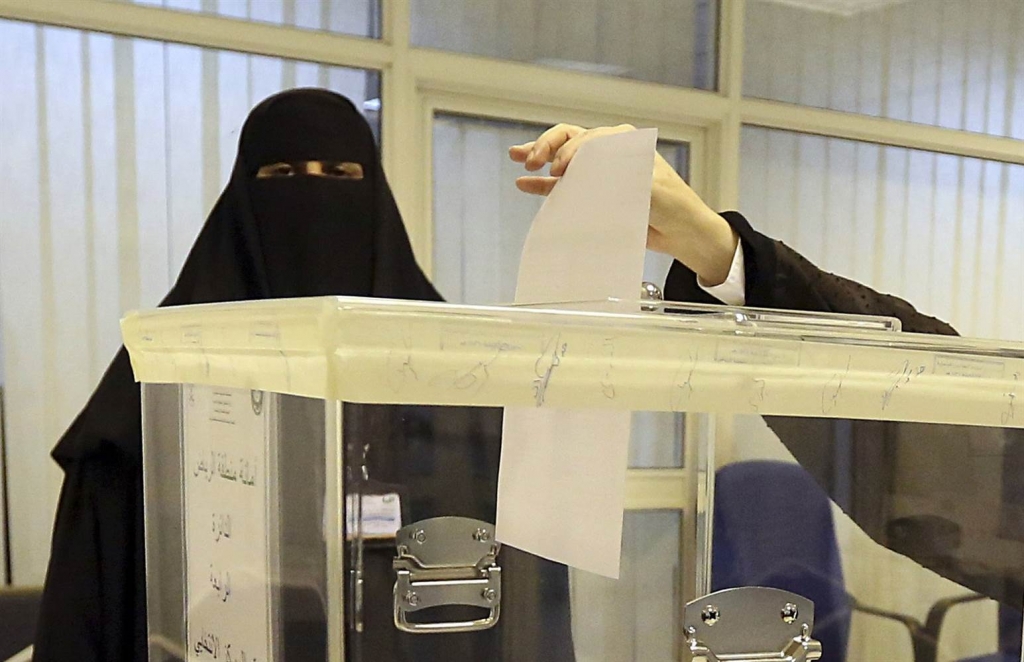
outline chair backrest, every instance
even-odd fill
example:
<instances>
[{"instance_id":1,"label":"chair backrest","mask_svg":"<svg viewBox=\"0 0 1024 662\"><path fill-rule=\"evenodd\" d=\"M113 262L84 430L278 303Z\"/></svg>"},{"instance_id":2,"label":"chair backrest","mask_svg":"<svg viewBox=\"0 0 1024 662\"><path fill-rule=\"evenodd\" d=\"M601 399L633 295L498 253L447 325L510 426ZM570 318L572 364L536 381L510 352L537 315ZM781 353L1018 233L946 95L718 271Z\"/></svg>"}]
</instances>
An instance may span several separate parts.
<instances>
[{"instance_id":1,"label":"chair backrest","mask_svg":"<svg viewBox=\"0 0 1024 662\"><path fill-rule=\"evenodd\" d=\"M825 493L799 465L770 461L750 461L729 465L719 470L716 479L712 573L713 590L744 586L766 586L790 591L808 598L815 603L814 637L822 642L825 659L841 662L846 658L850 624L850 605L844 582L840 555L835 533L830 501Z\"/></svg>"},{"instance_id":2,"label":"chair backrest","mask_svg":"<svg viewBox=\"0 0 1024 662\"><path fill-rule=\"evenodd\" d=\"M1024 615L1018 610L1003 606L999 609L999 632L1000 650L1010 655L1016 660L1021 659L1023 634L1022 633L1022 619Z\"/></svg>"}]
</instances>

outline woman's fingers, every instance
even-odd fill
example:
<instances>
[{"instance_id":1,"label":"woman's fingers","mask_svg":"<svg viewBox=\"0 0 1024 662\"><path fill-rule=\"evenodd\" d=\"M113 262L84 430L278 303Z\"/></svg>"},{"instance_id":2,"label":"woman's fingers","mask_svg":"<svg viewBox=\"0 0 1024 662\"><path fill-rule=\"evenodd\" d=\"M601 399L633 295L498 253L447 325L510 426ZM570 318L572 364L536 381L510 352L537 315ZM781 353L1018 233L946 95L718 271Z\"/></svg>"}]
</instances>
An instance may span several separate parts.
<instances>
[{"instance_id":1,"label":"woman's fingers","mask_svg":"<svg viewBox=\"0 0 1024 662\"><path fill-rule=\"evenodd\" d=\"M535 176L524 176L517 178L516 183L517 188L523 192L538 195L548 195L560 178L555 177Z\"/></svg>"},{"instance_id":2,"label":"woman's fingers","mask_svg":"<svg viewBox=\"0 0 1024 662\"><path fill-rule=\"evenodd\" d=\"M631 125L624 124L613 127L603 127L590 130L582 131L573 137L560 147L553 158L550 173L553 176L559 177L563 175L577 152L584 143L597 137L622 133L635 130Z\"/></svg>"},{"instance_id":3,"label":"woman's fingers","mask_svg":"<svg viewBox=\"0 0 1024 662\"><path fill-rule=\"evenodd\" d=\"M726 221L703 202L699 197L660 155L656 155L651 187L651 202L646 246L651 250L671 255L697 273L705 282L721 283L727 276L739 239ZM523 165L531 174L517 178L516 185L522 191L537 195L549 195L566 171L582 145L596 137L627 132L635 129L630 124L586 130L578 126L561 124L546 131L534 141L511 147L509 153L512 160ZM610 156L604 167L615 169L619 164ZM548 163L552 164L546 177L539 171Z\"/></svg>"},{"instance_id":4,"label":"woman's fingers","mask_svg":"<svg viewBox=\"0 0 1024 662\"><path fill-rule=\"evenodd\" d=\"M512 160L517 163L525 163L536 142L535 140L521 145L515 145L509 148L509 155Z\"/></svg>"},{"instance_id":5,"label":"woman's fingers","mask_svg":"<svg viewBox=\"0 0 1024 662\"><path fill-rule=\"evenodd\" d=\"M517 179L516 184L521 191L539 195L547 195L565 172L580 147L587 141L599 136L616 134L636 130L633 126L626 124L613 127L604 127L588 130L575 125L559 124L546 131L534 141L509 147L509 156L514 162L523 163L527 171L535 172L551 161L550 176L524 176Z\"/></svg>"},{"instance_id":6,"label":"woman's fingers","mask_svg":"<svg viewBox=\"0 0 1024 662\"><path fill-rule=\"evenodd\" d=\"M582 127L565 124L559 124L545 131L533 144L524 163L527 170L532 172L540 169L549 162L564 144L585 131Z\"/></svg>"}]
</instances>

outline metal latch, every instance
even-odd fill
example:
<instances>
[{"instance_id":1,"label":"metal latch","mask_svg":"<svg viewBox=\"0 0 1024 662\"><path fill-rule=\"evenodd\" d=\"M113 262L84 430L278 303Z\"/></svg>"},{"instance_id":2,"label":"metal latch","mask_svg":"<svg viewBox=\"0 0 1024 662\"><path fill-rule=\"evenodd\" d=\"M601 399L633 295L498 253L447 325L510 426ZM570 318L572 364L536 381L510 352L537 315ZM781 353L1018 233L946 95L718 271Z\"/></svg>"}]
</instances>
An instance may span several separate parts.
<instances>
[{"instance_id":1,"label":"metal latch","mask_svg":"<svg viewBox=\"0 0 1024 662\"><path fill-rule=\"evenodd\" d=\"M802 662L822 659L822 645L811 637L814 621L814 603L804 597L779 589L755 587L741 587L721 591L705 596L687 604L684 615L684 628L687 638L691 662Z\"/></svg>"},{"instance_id":2,"label":"metal latch","mask_svg":"<svg viewBox=\"0 0 1024 662\"><path fill-rule=\"evenodd\" d=\"M397 556L393 563L397 576L394 592L394 619L396 627L403 632L420 634L469 632L489 629L499 621L501 596L501 569L495 563L501 545L495 541L493 524L460 517L440 517L411 524L400 529L396 537ZM470 621L415 622L408 619L409 614L431 608L452 605L479 607L489 610L486 617Z\"/></svg>"}]
</instances>

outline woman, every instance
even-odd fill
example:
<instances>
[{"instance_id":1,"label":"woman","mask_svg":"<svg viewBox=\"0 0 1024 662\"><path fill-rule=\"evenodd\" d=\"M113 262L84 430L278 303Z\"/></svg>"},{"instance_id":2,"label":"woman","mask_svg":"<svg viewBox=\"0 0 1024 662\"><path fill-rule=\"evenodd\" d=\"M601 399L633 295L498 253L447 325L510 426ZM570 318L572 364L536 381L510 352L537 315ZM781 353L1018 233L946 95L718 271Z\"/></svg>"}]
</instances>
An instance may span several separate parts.
<instances>
[{"instance_id":1,"label":"woman","mask_svg":"<svg viewBox=\"0 0 1024 662\"><path fill-rule=\"evenodd\" d=\"M236 163L227 186L202 229L174 287L163 302L165 306L241 300L328 295L352 295L437 301L441 298L417 266L399 213L386 181L369 126L347 99L323 90L295 90L269 98L254 109L242 129ZM142 499L140 393L123 347L88 403L52 452L65 472L34 653L36 662L114 662L147 659L144 529ZM424 484L410 510L412 521L440 515L460 515L493 522L501 413L492 409L443 409L443 417L426 408L365 407L346 413L346 432L354 419L372 425L374 437L356 444L368 443L367 470L370 479L387 484ZM510 549L502 552L506 591L502 625L483 634L412 637L395 633L390 616L393 547L368 552L366 632L351 643L361 643L375 660L485 659L498 645L521 651L522 659L572 660L566 569ZM288 659L322 659L323 631L290 638L286 598L283 619ZM468 459L458 464L438 466L432 481L416 478L428 466L449 457ZM287 443L318 443L314 437L294 436Z\"/></svg>"}]
</instances>

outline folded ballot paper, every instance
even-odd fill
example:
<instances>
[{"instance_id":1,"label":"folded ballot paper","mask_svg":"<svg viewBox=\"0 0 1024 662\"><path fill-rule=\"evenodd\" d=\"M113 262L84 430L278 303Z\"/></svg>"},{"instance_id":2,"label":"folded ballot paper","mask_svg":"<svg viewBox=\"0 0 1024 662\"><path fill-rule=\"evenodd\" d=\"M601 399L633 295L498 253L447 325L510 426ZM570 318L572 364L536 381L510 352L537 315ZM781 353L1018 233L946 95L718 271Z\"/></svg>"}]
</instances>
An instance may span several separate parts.
<instances>
[{"instance_id":1,"label":"folded ballot paper","mask_svg":"<svg viewBox=\"0 0 1024 662\"><path fill-rule=\"evenodd\" d=\"M553 337L535 389L536 407L505 409L497 501L496 536L500 542L573 567L616 579L619 575L624 499L631 416L628 411L550 409L543 404L547 389L558 389L557 368L561 360L571 360L571 348L561 346ZM638 298L643 273L657 130L649 129L600 137L583 144L534 219L521 256L515 302L522 303Z\"/></svg>"}]
</instances>

